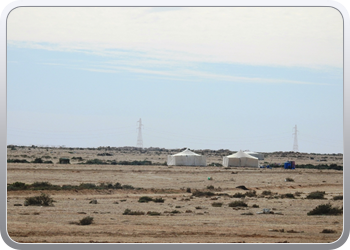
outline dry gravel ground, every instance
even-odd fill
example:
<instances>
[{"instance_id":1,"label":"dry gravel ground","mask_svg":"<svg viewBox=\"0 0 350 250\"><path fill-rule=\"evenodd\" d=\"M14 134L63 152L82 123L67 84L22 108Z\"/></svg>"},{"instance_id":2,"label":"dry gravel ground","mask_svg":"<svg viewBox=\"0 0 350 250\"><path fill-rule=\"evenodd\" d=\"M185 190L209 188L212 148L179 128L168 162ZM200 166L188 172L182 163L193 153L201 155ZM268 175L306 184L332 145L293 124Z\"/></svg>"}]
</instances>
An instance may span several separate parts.
<instances>
[{"instance_id":1,"label":"dry gravel ground","mask_svg":"<svg viewBox=\"0 0 350 250\"><path fill-rule=\"evenodd\" d=\"M55 200L53 207L25 206L14 206L14 204L23 204L26 197L40 195L41 191L7 191L7 224L9 236L16 242L64 242L155 243L195 243L199 242L208 243L250 242L259 243L269 242L310 243L323 243L336 241L341 235L343 228L343 216L308 216L307 213L318 205L329 203L335 206L343 207L343 200L331 200L334 196L343 194L343 171L306 169L287 170L281 169L268 169L205 167L134 166L112 165L79 165L72 160L72 164L57 164L55 157L70 156L80 156L91 159L99 158L92 154L91 150L72 154L67 151L37 149L8 150L8 158L13 158L17 155L33 154L26 159L50 154L55 164L8 163L7 180L9 184L18 181L30 184L36 181L46 181L58 185L78 185L82 183L93 183L98 184L104 182L127 184L142 189L136 190L91 190L43 191ZM259 197L233 198L218 195L225 193L232 195L238 192L242 193L247 192L236 187L242 185L256 191ZM260 195L265 189L280 194L302 192L296 199L268 198ZM217 194L213 197L191 197L191 193L186 192L187 187L193 190L211 191ZM125 209L147 212L153 210L162 214L158 216L140 215L122 215ZM305 198L311 191L326 191L325 200L310 200ZM164 203L139 203L138 199L143 196L166 199ZM85 226L70 224L79 220L86 216L94 217L93 224ZM227 204L237 200L243 200L248 204L248 208L234 209ZM264 208L270 208L276 214L256 214ZM124 159L134 159L137 155L124 153ZM223 202L222 207L212 207L212 202ZM336 233L320 233L324 229L333 229ZM103 156L120 160L122 156L114 154L114 156ZM294 178L294 182L285 182L286 177ZM89 204L91 199L96 199L99 204ZM214 190L205 189L210 185L214 186ZM254 215L240 215L251 211ZM146 158L159 157L146 154ZM175 209L181 213L170 214ZM256 203L260 208L251 207Z\"/></svg>"}]
</instances>

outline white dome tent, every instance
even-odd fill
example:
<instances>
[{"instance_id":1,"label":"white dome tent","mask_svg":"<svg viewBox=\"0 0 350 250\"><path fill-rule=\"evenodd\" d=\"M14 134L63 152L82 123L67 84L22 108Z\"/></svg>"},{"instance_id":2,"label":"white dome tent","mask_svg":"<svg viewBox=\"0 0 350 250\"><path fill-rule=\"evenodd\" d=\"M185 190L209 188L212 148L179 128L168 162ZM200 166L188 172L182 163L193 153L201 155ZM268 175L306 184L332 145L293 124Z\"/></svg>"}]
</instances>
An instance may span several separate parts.
<instances>
[{"instance_id":1,"label":"white dome tent","mask_svg":"<svg viewBox=\"0 0 350 250\"><path fill-rule=\"evenodd\" d=\"M206 166L206 157L195 153L191 151L188 149L185 150L179 153L173 155L169 155L167 161L167 165L170 166Z\"/></svg>"},{"instance_id":2,"label":"white dome tent","mask_svg":"<svg viewBox=\"0 0 350 250\"><path fill-rule=\"evenodd\" d=\"M243 151L243 152L252 156L258 158L258 160L264 160L264 155L261 153L255 152L248 150L247 150Z\"/></svg>"},{"instance_id":3,"label":"white dome tent","mask_svg":"<svg viewBox=\"0 0 350 250\"><path fill-rule=\"evenodd\" d=\"M259 162L258 158L252 156L240 150L240 151L234 154L227 156L223 157L223 166L228 167L259 167Z\"/></svg>"}]
</instances>

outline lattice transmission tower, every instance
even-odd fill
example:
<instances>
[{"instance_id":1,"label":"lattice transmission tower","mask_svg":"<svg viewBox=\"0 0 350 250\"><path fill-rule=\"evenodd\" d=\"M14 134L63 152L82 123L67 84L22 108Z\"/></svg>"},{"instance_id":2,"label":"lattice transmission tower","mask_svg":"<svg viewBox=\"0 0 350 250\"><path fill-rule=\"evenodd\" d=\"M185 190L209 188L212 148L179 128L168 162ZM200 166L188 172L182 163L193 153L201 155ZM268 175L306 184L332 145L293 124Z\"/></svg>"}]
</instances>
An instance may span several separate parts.
<instances>
[{"instance_id":1,"label":"lattice transmission tower","mask_svg":"<svg viewBox=\"0 0 350 250\"><path fill-rule=\"evenodd\" d=\"M298 142L297 135L298 131L297 129L297 125L295 125L293 134L294 135L294 139L293 150L294 152L298 152L299 151L298 148Z\"/></svg>"},{"instance_id":2,"label":"lattice transmission tower","mask_svg":"<svg viewBox=\"0 0 350 250\"><path fill-rule=\"evenodd\" d=\"M138 132L137 143L136 147L140 147L143 148L143 144L142 133L142 127L143 125L140 117L139 121L136 122L139 123Z\"/></svg>"}]
</instances>

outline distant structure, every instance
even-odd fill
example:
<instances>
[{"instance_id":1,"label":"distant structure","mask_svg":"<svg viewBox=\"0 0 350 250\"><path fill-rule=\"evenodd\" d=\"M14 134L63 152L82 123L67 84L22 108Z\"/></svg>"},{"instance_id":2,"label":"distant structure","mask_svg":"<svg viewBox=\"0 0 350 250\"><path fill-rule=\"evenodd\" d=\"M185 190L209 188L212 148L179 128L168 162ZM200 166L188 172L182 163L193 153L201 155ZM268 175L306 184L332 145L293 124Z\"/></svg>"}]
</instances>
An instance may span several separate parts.
<instances>
[{"instance_id":1,"label":"distant structure","mask_svg":"<svg viewBox=\"0 0 350 250\"><path fill-rule=\"evenodd\" d=\"M300 151L298 149L298 142L297 135L298 131L297 129L297 125L294 125L296 126L292 129L294 129L294 134L293 132L294 138L293 151L296 152Z\"/></svg>"},{"instance_id":2,"label":"distant structure","mask_svg":"<svg viewBox=\"0 0 350 250\"><path fill-rule=\"evenodd\" d=\"M136 147L144 148L143 147L143 143L142 134L142 127L143 125L140 117L139 121L136 121L139 123L138 132L137 144Z\"/></svg>"}]
</instances>

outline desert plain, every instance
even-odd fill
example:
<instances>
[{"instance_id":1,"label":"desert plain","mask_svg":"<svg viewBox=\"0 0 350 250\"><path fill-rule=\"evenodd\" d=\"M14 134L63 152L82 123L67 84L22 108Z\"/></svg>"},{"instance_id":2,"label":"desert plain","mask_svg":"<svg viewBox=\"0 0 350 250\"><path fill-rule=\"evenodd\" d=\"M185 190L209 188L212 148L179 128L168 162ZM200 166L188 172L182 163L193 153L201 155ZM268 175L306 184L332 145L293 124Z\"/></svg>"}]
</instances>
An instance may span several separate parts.
<instances>
[{"instance_id":1,"label":"desert plain","mask_svg":"<svg viewBox=\"0 0 350 250\"><path fill-rule=\"evenodd\" d=\"M7 162L7 185L17 182L32 184L36 182L48 182L53 185L79 185L83 183L90 183L98 186L117 183L130 187L117 189L111 188L52 190L7 190L7 233L13 241L21 243L330 243L339 239L343 230L343 215L308 215L306 214L321 204L330 204L334 207L343 208L343 199L333 199L343 195L343 171L331 169L284 169L280 167L266 168L225 167L219 166L223 156L233 153L226 150L200 150L194 151L207 156L208 167L166 166L167 155L178 153L181 149L168 150L155 148L143 149L129 147L119 148L64 148L36 147L8 147L7 159L26 159L28 163ZM343 166L343 154L312 154L288 152L265 153L265 159L260 161L260 165L281 164L289 159L299 164L335 164ZM42 192L54 200L51 206L23 206L27 197L40 196ZM135 161L151 161L153 165L114 165L109 163L116 161ZM316 191L325 192L324 199L307 199L308 194ZM94 217L91 225L79 225L79 221L87 216ZM161 198L165 202L139 202L140 198L146 196L155 200ZM233 207L228 204L239 200L248 206ZM70 164L59 164L59 158L70 158ZM106 164L85 164L90 160L98 159ZM233 196L238 193L245 194L246 191L254 195L238 198ZM52 163L32 163L37 158L54 162ZM140 212L140 215L127 215L123 213L127 210ZM263 209L268 209L269 213L262 214ZM201 193L205 195L195 195Z\"/></svg>"}]
</instances>

